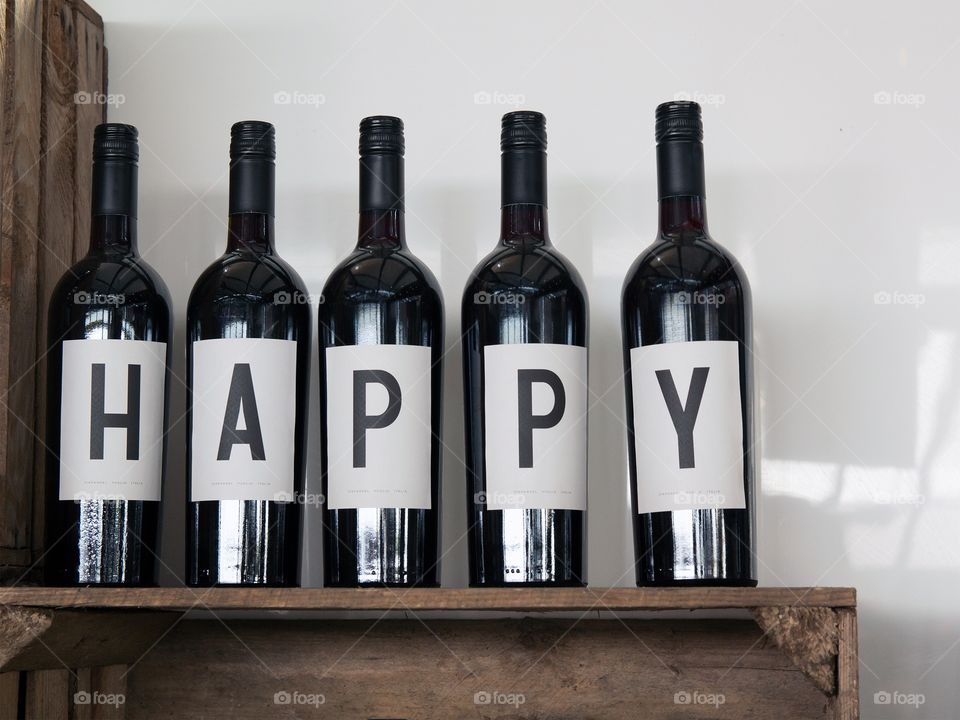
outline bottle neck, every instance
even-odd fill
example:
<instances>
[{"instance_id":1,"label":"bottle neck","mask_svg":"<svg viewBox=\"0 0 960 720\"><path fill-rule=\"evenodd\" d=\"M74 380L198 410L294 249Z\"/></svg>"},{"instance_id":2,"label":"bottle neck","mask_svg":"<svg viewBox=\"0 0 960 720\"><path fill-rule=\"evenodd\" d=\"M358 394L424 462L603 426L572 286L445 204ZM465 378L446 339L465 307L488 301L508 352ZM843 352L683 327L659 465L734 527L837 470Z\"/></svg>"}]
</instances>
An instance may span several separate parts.
<instances>
[{"instance_id":1,"label":"bottle neck","mask_svg":"<svg viewBox=\"0 0 960 720\"><path fill-rule=\"evenodd\" d=\"M524 148L505 151L501 153L501 244L514 244L524 242L532 242L540 244L549 244L547 221L547 188L546 151Z\"/></svg>"},{"instance_id":2,"label":"bottle neck","mask_svg":"<svg viewBox=\"0 0 960 720\"><path fill-rule=\"evenodd\" d=\"M680 239L691 235L702 236L708 234L705 204L705 199L700 196L675 196L661 199L659 203L659 232L660 236Z\"/></svg>"},{"instance_id":3,"label":"bottle neck","mask_svg":"<svg viewBox=\"0 0 960 720\"><path fill-rule=\"evenodd\" d=\"M272 254L274 249L275 164L273 160L259 156L243 155L238 158L231 158L230 176L228 232L227 251L260 254Z\"/></svg>"},{"instance_id":4,"label":"bottle neck","mask_svg":"<svg viewBox=\"0 0 960 720\"><path fill-rule=\"evenodd\" d=\"M137 255L137 218L127 215L115 215L94 215L91 222L90 253L106 253L128 255Z\"/></svg>"},{"instance_id":5,"label":"bottle neck","mask_svg":"<svg viewBox=\"0 0 960 720\"><path fill-rule=\"evenodd\" d=\"M136 252L138 169L135 161L117 158L99 158L93 163L91 206L92 211L90 252L114 252L125 254Z\"/></svg>"},{"instance_id":6,"label":"bottle neck","mask_svg":"<svg viewBox=\"0 0 960 720\"><path fill-rule=\"evenodd\" d=\"M232 213L228 219L228 235L227 252L251 253L256 254L272 254L274 250L274 218L272 214L257 212Z\"/></svg>"},{"instance_id":7,"label":"bottle neck","mask_svg":"<svg viewBox=\"0 0 960 720\"><path fill-rule=\"evenodd\" d=\"M357 249L405 248L404 203L404 157L398 152L370 152L361 155L359 161L359 220Z\"/></svg>"},{"instance_id":8,"label":"bottle neck","mask_svg":"<svg viewBox=\"0 0 960 720\"><path fill-rule=\"evenodd\" d=\"M547 210L544 205L536 204L513 204L504 206L501 210L501 221L500 244L505 245L530 244L550 245L547 222Z\"/></svg>"},{"instance_id":9,"label":"bottle neck","mask_svg":"<svg viewBox=\"0 0 960 720\"><path fill-rule=\"evenodd\" d=\"M679 238L692 234L703 235L707 233L703 145L701 141L683 140L667 140L657 145L657 167L659 210L659 232L661 236Z\"/></svg>"},{"instance_id":10,"label":"bottle neck","mask_svg":"<svg viewBox=\"0 0 960 720\"><path fill-rule=\"evenodd\" d=\"M395 208L387 210L361 210L359 216L358 240L356 245L357 249L402 249L406 247L404 213L402 209Z\"/></svg>"}]
</instances>

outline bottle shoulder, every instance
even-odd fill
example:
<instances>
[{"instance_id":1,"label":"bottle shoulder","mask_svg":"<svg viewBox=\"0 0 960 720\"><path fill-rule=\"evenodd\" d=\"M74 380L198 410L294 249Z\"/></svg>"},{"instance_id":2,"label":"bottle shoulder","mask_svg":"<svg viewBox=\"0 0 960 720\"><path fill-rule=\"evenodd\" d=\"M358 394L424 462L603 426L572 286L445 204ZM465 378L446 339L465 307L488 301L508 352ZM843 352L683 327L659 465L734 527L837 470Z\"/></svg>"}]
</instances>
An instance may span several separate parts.
<instances>
[{"instance_id":1,"label":"bottle shoulder","mask_svg":"<svg viewBox=\"0 0 960 720\"><path fill-rule=\"evenodd\" d=\"M735 286L745 293L749 293L749 283L741 265L732 253L708 236L704 235L688 240L678 241L660 236L634 261L627 273L623 288L624 294L650 287L689 289L720 286Z\"/></svg>"},{"instance_id":2,"label":"bottle shoulder","mask_svg":"<svg viewBox=\"0 0 960 720\"><path fill-rule=\"evenodd\" d=\"M121 295L125 304L159 302L169 309L171 302L169 290L158 272L139 256L127 254L88 254L70 267L61 277L51 295L51 303L86 295L88 304L97 304L96 297L107 296L113 298L109 304L115 305Z\"/></svg>"},{"instance_id":3,"label":"bottle shoulder","mask_svg":"<svg viewBox=\"0 0 960 720\"><path fill-rule=\"evenodd\" d=\"M217 303L233 300L245 302L256 301L272 302L273 297L281 293L297 293L306 294L306 286L294 269L276 254L256 254L244 252L228 252L218 258L203 271L193 286L188 303L190 307L206 303Z\"/></svg>"},{"instance_id":4,"label":"bottle shoulder","mask_svg":"<svg viewBox=\"0 0 960 720\"><path fill-rule=\"evenodd\" d=\"M332 300L339 302L363 302L374 299L378 302L391 299L405 299L417 296L425 296L442 303L439 283L428 267L407 249L384 249L372 250L357 248L335 267L325 283L323 293L325 304Z\"/></svg>"},{"instance_id":5,"label":"bottle shoulder","mask_svg":"<svg viewBox=\"0 0 960 720\"><path fill-rule=\"evenodd\" d=\"M464 295L470 297L477 292L492 292L509 289L527 295L534 296L563 289L576 292L585 299L586 295L585 285L579 273L570 261L554 247L545 245L522 244L515 246L500 245L480 261L468 280Z\"/></svg>"}]
</instances>

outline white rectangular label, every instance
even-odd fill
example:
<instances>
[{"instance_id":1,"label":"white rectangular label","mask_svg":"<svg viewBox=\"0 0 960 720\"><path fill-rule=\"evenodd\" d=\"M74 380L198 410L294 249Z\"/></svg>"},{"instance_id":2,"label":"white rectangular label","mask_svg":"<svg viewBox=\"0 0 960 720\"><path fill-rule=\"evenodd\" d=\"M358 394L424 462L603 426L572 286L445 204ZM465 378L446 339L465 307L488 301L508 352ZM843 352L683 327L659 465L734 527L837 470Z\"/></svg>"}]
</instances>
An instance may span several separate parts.
<instances>
[{"instance_id":1,"label":"white rectangular label","mask_svg":"<svg viewBox=\"0 0 960 720\"><path fill-rule=\"evenodd\" d=\"M484 347L484 417L487 508L493 510L514 508L587 510L587 348L567 345L531 343L492 345Z\"/></svg>"},{"instance_id":2,"label":"white rectangular label","mask_svg":"<svg viewBox=\"0 0 960 720\"><path fill-rule=\"evenodd\" d=\"M61 383L61 431L59 500L119 498L131 501L161 501L161 491L166 343L128 340L87 339L64 341Z\"/></svg>"},{"instance_id":3,"label":"white rectangular label","mask_svg":"<svg viewBox=\"0 0 960 720\"><path fill-rule=\"evenodd\" d=\"M246 338L201 340L193 343L191 479L190 501L265 500L282 502L293 500L296 402L296 342L288 340Z\"/></svg>"},{"instance_id":4,"label":"white rectangular label","mask_svg":"<svg viewBox=\"0 0 960 720\"><path fill-rule=\"evenodd\" d=\"M326 348L327 445L328 471L327 509L390 508L431 509L431 351L430 347L401 345L356 345Z\"/></svg>"},{"instance_id":5,"label":"white rectangular label","mask_svg":"<svg viewBox=\"0 0 960 720\"><path fill-rule=\"evenodd\" d=\"M637 480L638 513L698 509L745 509L743 462L743 435L739 367L739 349L737 341L695 341L669 343L637 347L630 350Z\"/></svg>"}]
</instances>

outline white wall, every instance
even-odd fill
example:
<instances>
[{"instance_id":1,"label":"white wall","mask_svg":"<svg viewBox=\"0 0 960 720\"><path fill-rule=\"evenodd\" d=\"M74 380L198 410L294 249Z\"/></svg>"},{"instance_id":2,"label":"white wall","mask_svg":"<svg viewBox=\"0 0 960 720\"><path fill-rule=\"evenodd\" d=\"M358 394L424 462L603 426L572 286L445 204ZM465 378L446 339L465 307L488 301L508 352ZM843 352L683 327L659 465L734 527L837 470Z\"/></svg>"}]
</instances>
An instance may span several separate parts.
<instances>
[{"instance_id":1,"label":"white wall","mask_svg":"<svg viewBox=\"0 0 960 720\"><path fill-rule=\"evenodd\" d=\"M960 321L960 226L955 203L960 120L960 11L954 3L786 2L745 3L517 2L444 3L407 0L340 3L215 0L94 0L107 25L111 91L123 96L110 119L137 124L141 131L141 249L171 287L178 320L178 373L183 371L183 315L191 283L225 247L228 127L235 119L267 119L278 125L278 247L315 292L355 241L357 122L368 113L397 114L407 122L408 244L440 277L447 303L449 337L458 338L459 299L468 272L498 239L499 117L510 105L474 103L477 91L516 94L547 115L550 144L550 208L553 242L574 261L588 283L591 307L591 387L600 398L591 413L590 582L598 586L633 583L626 477L618 307L621 282L628 265L654 237L656 213L653 108L681 92L703 97L710 220L713 234L741 260L754 288L763 438L760 574L763 585L854 585L860 591L862 679L865 718L957 717L960 641L958 521L960 517ZM444 536L444 585L466 584L465 517L459 348L451 344L447 368ZM182 570L183 424L174 429L164 556L175 572ZM920 708L874 704L875 691L924 693ZM317 400L313 384L310 483L318 485ZM277 105L277 92L323 95L323 104ZM312 552L304 581L319 583L319 556ZM316 546L319 526L312 521L307 543ZM174 412L183 411L182 387L175 392Z\"/></svg>"}]
</instances>

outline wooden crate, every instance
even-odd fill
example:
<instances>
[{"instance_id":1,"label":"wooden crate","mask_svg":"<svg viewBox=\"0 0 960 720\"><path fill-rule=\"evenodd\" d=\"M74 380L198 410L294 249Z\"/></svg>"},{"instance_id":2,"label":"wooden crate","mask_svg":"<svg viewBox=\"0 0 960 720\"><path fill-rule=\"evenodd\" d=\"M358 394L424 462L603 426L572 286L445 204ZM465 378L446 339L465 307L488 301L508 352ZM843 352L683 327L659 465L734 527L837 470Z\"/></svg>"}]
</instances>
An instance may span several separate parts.
<instances>
[{"instance_id":1,"label":"wooden crate","mask_svg":"<svg viewBox=\"0 0 960 720\"><path fill-rule=\"evenodd\" d=\"M245 718L530 718L553 720L592 718L838 718L859 718L855 590L847 588L560 589L506 590L446 589L400 590L272 589L62 589L0 588L0 682L0 698L26 709L26 717L125 717L129 720L172 717ZM124 704L76 705L73 700L85 691L103 699L123 694Z\"/></svg>"},{"instance_id":2,"label":"wooden crate","mask_svg":"<svg viewBox=\"0 0 960 720\"><path fill-rule=\"evenodd\" d=\"M0 61L3 88L0 121L2 144L0 151L0 582L21 580L38 558L42 539L42 484L43 454L45 383L43 356L46 350L46 305L54 285L74 261L85 253L89 240L93 127L105 119L106 60L101 17L80 0L4 0L0 17Z\"/></svg>"}]
</instances>

